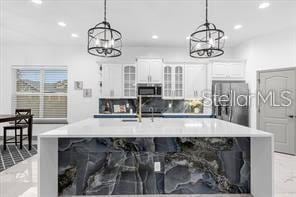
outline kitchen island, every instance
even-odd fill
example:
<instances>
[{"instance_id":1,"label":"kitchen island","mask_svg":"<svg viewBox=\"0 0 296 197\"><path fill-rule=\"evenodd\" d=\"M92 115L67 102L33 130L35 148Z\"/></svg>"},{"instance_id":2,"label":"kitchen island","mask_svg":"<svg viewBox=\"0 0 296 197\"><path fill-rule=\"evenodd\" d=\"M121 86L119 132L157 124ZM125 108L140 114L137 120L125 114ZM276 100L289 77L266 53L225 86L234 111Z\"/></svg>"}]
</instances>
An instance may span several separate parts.
<instances>
[{"instance_id":1,"label":"kitchen island","mask_svg":"<svg viewBox=\"0 0 296 197\"><path fill-rule=\"evenodd\" d=\"M180 119L174 118L156 118L153 123L150 118L144 118L141 123L128 119L88 119L44 133L39 136L39 197L87 195L93 196L112 195L173 195L192 195L221 196L221 194L229 196L240 196L273 197L273 138L271 134L220 120L209 118L184 118Z\"/></svg>"}]
</instances>

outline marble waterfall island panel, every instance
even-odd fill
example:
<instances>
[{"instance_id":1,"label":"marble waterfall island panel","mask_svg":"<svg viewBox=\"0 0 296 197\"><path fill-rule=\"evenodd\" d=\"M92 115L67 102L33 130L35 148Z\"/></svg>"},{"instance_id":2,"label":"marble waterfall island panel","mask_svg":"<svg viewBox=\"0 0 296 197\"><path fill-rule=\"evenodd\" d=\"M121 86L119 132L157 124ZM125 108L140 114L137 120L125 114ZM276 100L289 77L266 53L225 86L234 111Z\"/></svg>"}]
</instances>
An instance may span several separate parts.
<instances>
[{"instance_id":1,"label":"marble waterfall island panel","mask_svg":"<svg viewBox=\"0 0 296 197\"><path fill-rule=\"evenodd\" d=\"M59 139L59 165L58 188L60 196L79 195L126 195L149 194L243 194L250 194L250 138L185 138L180 138L63 138ZM160 164L160 169L155 168L156 163Z\"/></svg>"}]
</instances>

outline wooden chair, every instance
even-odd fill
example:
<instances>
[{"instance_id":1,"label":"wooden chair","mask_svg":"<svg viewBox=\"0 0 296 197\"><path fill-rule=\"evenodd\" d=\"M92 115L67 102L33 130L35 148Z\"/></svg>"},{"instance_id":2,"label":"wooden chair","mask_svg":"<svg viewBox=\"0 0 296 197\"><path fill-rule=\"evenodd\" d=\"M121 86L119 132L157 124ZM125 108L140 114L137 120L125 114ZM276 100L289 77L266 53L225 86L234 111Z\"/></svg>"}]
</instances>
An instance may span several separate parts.
<instances>
[{"instance_id":1,"label":"wooden chair","mask_svg":"<svg viewBox=\"0 0 296 197\"><path fill-rule=\"evenodd\" d=\"M3 140L4 140L3 144L4 146L4 150L8 149L7 148L7 144L10 143L15 143L16 147L18 143L18 136L20 140L19 142L20 144L20 149L22 149L23 145L23 140L28 139L28 134L26 135L24 135L23 130L27 128L28 130L29 124L29 118L24 118L26 117L22 118L21 118L15 121L13 125L11 125L3 127L4 131L4 136ZM31 115L31 109L16 109L15 114L17 116L27 115ZM15 132L14 137L9 138L7 137L7 133L9 130L13 130ZM20 132L20 134L18 134L18 129Z\"/></svg>"}]
</instances>

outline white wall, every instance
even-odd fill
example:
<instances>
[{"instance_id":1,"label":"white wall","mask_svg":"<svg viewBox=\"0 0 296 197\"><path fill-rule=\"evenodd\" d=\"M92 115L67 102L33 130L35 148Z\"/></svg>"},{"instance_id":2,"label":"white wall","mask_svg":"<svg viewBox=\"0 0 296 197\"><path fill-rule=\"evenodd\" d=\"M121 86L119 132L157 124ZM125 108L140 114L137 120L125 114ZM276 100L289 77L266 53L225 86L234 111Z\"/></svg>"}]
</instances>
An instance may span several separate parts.
<instances>
[{"instance_id":1,"label":"white wall","mask_svg":"<svg viewBox=\"0 0 296 197\"><path fill-rule=\"evenodd\" d=\"M87 53L85 46L40 46L36 45L26 46L11 46L2 44L0 54L0 114L7 113L11 113L11 96L12 94L11 65L33 65L68 66L69 74L69 86L68 117L69 122L75 122L90 117L98 112L98 68L97 61L101 62L108 61L115 63L130 63L135 62L136 57L157 58L163 58L168 62L197 62L198 60L190 58L186 48L158 47L127 47L123 49L123 54L120 58L103 59L92 56ZM292 67L296 67L296 28L295 28L251 39L232 49L226 49L226 53L222 59L247 59L246 74L246 81L249 83L252 94L256 92L256 71L274 68ZM93 89L93 98L82 98L82 91L73 91L73 81L83 81L85 87ZM256 106L253 105L250 112L251 126L256 128ZM46 125L35 127L44 132L47 128L53 128Z\"/></svg>"},{"instance_id":2,"label":"white wall","mask_svg":"<svg viewBox=\"0 0 296 197\"><path fill-rule=\"evenodd\" d=\"M190 58L186 48L158 47L127 47L123 49L123 55L118 58L106 58L104 59L95 57L88 54L85 46L19 46L7 46L2 47L1 55L0 77L0 113L11 113L11 105L12 85L11 73L13 65L21 65L28 66L32 65L43 66L68 66L68 81L69 87L68 92L68 121L73 122L81 120L92 116L98 112L98 76L99 71L97 62L104 62L109 61L113 63L133 63L137 57L152 58L162 58L168 62L197 62L198 60ZM84 81L84 87L93 89L93 94L92 98L83 98L81 91L74 91L74 81ZM223 58L231 58L230 54L226 52ZM46 130L46 125L44 125L42 131ZM39 133L37 130L35 133Z\"/></svg>"},{"instance_id":3,"label":"white wall","mask_svg":"<svg viewBox=\"0 0 296 197\"><path fill-rule=\"evenodd\" d=\"M292 28L264 36L257 37L246 42L232 49L233 51L233 57L241 59L247 59L246 72L246 80L249 84L251 92L254 94L256 91L256 72L259 70L266 70L275 68L296 67L296 28ZM255 128L256 126L256 102L253 102L250 113L251 122L251 126Z\"/></svg>"}]
</instances>

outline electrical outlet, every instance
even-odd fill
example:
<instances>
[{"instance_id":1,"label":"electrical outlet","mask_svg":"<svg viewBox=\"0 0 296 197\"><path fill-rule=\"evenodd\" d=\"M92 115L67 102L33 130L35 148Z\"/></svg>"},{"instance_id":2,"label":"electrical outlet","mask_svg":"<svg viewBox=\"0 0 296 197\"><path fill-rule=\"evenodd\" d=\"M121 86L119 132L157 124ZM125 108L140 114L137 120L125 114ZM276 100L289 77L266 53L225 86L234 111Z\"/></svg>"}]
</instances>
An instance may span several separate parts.
<instances>
[{"instance_id":1,"label":"electrical outlet","mask_svg":"<svg viewBox=\"0 0 296 197\"><path fill-rule=\"evenodd\" d=\"M159 162L154 162L154 171L156 172L160 172L161 170L161 163Z\"/></svg>"}]
</instances>

